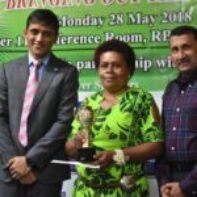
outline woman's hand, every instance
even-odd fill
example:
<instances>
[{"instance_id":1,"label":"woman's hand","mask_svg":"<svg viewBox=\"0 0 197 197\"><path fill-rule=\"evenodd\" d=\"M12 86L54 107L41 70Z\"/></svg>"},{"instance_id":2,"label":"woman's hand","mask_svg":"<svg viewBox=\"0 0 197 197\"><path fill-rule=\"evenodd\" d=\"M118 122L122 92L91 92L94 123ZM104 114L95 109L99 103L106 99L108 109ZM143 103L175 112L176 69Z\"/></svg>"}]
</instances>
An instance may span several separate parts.
<instances>
[{"instance_id":1,"label":"woman's hand","mask_svg":"<svg viewBox=\"0 0 197 197\"><path fill-rule=\"evenodd\" d=\"M94 156L95 162L94 160L94 164L99 165L102 167L100 168L104 168L110 165L113 161L113 155L116 153L113 151L100 151L102 152L97 152Z\"/></svg>"},{"instance_id":2,"label":"woman's hand","mask_svg":"<svg viewBox=\"0 0 197 197\"><path fill-rule=\"evenodd\" d=\"M83 145L89 143L87 142L88 140L88 133L86 132L79 132L75 137L73 141L74 142L76 147L79 148L81 148L85 146Z\"/></svg>"},{"instance_id":3,"label":"woman's hand","mask_svg":"<svg viewBox=\"0 0 197 197\"><path fill-rule=\"evenodd\" d=\"M85 141L86 143L87 139L87 133L83 132L79 132L74 138L75 139L70 140L67 142L66 142L65 146L65 150L70 157L75 157L77 155L78 149L83 147Z\"/></svg>"}]
</instances>

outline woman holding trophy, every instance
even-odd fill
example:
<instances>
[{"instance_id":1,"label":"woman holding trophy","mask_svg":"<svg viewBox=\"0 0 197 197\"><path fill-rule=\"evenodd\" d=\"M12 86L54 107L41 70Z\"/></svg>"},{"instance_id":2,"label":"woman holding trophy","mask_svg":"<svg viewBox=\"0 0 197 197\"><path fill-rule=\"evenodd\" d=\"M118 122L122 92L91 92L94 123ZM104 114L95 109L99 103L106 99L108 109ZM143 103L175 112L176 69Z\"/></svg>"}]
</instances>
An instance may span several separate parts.
<instances>
[{"instance_id":1,"label":"woman holding trophy","mask_svg":"<svg viewBox=\"0 0 197 197\"><path fill-rule=\"evenodd\" d=\"M103 43L96 49L94 57L95 65L103 87L102 91L95 93L87 98L83 101L72 125L72 131L69 139L65 146L66 152L72 157L77 157L78 160L85 162L91 162L92 164L99 165L101 169L93 169L80 166L77 167L78 177L75 182L75 186L73 194L74 197L124 197L128 196L135 197L144 197L148 196L148 182L144 170L144 164L146 160L159 156L162 151L163 134L160 129L159 124L159 117L157 108L151 95L142 89L134 87L129 87L128 83L135 70L135 55L133 49L128 45L121 41L112 39Z\"/></svg>"}]
</instances>

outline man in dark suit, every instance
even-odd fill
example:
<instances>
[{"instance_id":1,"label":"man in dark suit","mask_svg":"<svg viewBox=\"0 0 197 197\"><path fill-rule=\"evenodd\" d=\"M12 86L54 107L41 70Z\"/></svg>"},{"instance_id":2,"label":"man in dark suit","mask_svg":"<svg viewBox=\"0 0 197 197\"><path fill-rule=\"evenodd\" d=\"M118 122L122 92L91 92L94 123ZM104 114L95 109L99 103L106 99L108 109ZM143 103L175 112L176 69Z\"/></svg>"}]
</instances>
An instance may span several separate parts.
<instances>
[{"instance_id":1,"label":"man in dark suit","mask_svg":"<svg viewBox=\"0 0 197 197\"><path fill-rule=\"evenodd\" d=\"M66 62L59 59L52 54L51 49L58 36L59 24L57 17L51 10L39 9L32 12L27 20L26 27L24 33L28 46L29 51L28 55L17 60L8 63L0 67L0 163L0 197L59 197L61 190L63 180L69 178L70 174L68 166L49 163L53 159L58 159L65 160L66 156L64 152L64 143L70 130L71 123L73 118L73 110L77 100L78 78L78 73L75 67L71 66ZM31 70L35 61L39 63L34 74L35 80L29 84ZM26 131L22 139L25 139L25 143L22 142L19 132L25 125ZM36 87L34 94L26 95L34 88Z\"/></svg>"}]
</instances>

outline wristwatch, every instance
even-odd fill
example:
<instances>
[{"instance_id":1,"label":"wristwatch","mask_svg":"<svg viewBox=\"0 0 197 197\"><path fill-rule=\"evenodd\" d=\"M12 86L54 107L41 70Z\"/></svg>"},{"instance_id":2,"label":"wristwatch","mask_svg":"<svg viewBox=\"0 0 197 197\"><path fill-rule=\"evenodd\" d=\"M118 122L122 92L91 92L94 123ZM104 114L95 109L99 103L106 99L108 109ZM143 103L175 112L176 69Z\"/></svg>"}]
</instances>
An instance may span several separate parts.
<instances>
[{"instance_id":1,"label":"wristwatch","mask_svg":"<svg viewBox=\"0 0 197 197\"><path fill-rule=\"evenodd\" d=\"M118 165L125 165L125 163L129 160L129 156L125 156L124 151L121 149L117 149L116 148L115 153L113 156L113 161Z\"/></svg>"}]
</instances>

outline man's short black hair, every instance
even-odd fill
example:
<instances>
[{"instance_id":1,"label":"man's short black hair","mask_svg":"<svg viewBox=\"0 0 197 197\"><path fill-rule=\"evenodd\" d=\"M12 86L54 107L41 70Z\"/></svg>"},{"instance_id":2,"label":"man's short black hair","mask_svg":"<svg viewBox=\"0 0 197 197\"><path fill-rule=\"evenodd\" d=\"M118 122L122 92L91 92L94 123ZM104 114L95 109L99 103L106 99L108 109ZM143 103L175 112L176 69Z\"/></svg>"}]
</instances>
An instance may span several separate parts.
<instances>
[{"instance_id":1,"label":"man's short black hair","mask_svg":"<svg viewBox=\"0 0 197 197\"><path fill-rule=\"evenodd\" d=\"M29 25L32 23L40 23L51 27L55 30L56 34L58 34L59 28L59 22L57 17L51 10L45 9L37 9L31 13L27 19L26 24L26 29L28 29Z\"/></svg>"},{"instance_id":2,"label":"man's short black hair","mask_svg":"<svg viewBox=\"0 0 197 197\"><path fill-rule=\"evenodd\" d=\"M182 25L184 26L179 26L173 29L170 34L170 37L175 36L179 36L185 34L189 34L194 35L192 36L196 39L194 40L197 40L197 29L195 27L186 25Z\"/></svg>"}]
</instances>

